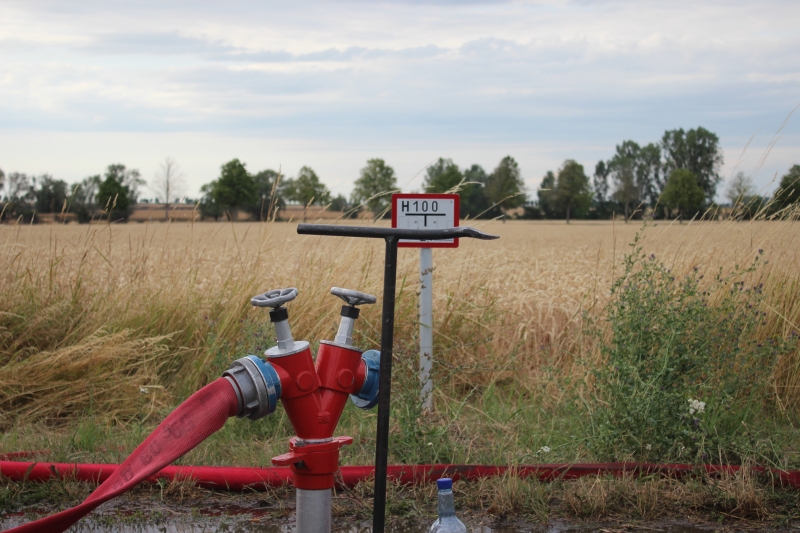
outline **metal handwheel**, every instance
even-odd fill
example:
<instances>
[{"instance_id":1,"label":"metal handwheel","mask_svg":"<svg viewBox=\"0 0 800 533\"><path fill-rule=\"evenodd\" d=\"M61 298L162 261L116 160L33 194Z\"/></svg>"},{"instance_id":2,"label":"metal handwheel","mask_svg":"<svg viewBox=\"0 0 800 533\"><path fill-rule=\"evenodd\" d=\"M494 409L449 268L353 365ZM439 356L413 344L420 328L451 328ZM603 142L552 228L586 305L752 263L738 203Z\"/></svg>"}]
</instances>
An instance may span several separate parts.
<instances>
[{"instance_id":1,"label":"metal handwheel","mask_svg":"<svg viewBox=\"0 0 800 533\"><path fill-rule=\"evenodd\" d=\"M333 287L330 292L334 295L345 301L349 306L353 307L366 304L374 304L377 300L375 296L353 290L336 287Z\"/></svg>"},{"instance_id":2,"label":"metal handwheel","mask_svg":"<svg viewBox=\"0 0 800 533\"><path fill-rule=\"evenodd\" d=\"M295 288L286 288L280 289L271 290L251 298L251 305L259 307L269 307L276 309L282 306L283 304L293 300L297 297L299 291Z\"/></svg>"}]
</instances>

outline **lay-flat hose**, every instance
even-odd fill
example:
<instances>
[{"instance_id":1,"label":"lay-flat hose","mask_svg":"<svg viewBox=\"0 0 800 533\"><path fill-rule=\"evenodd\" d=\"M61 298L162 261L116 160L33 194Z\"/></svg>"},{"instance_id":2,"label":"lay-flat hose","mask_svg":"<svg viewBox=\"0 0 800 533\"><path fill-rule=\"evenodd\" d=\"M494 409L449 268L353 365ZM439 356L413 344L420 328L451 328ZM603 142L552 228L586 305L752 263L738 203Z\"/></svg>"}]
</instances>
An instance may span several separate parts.
<instances>
[{"instance_id":1,"label":"lay-flat hose","mask_svg":"<svg viewBox=\"0 0 800 533\"><path fill-rule=\"evenodd\" d=\"M227 418L236 415L238 410L238 401L231 384L224 378L220 378L201 389L191 396L170 414L132 453L108 479L103 483L82 503L68 510L10 529L8 533L48 532L59 533L63 532L101 504L125 492L187 453L223 426Z\"/></svg>"}]
</instances>

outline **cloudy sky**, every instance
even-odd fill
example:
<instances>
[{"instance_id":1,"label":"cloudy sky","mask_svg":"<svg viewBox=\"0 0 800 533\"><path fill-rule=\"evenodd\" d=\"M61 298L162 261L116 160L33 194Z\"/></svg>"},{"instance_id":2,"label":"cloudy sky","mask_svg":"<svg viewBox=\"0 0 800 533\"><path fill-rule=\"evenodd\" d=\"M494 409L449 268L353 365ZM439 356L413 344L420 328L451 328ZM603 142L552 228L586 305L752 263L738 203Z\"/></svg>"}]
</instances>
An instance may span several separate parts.
<instances>
[{"instance_id":1,"label":"cloudy sky","mask_svg":"<svg viewBox=\"0 0 800 533\"><path fill-rule=\"evenodd\" d=\"M380 157L395 168L404 191L419 189L425 167L439 156L449 157L462 167L477 163L490 171L505 154L518 160L529 191L534 192L543 174L569 158L579 160L591 175L597 160L610 158L616 144L629 138L643 144L659 140L665 129L704 127L719 135L725 156L724 177L743 169L767 192L772 179L800 161L800 111L789 116L800 101L800 1L782 1L509 1L301 1L288 2L202 1L0 0L0 166L5 172L48 173L71 182L102 171L109 163L121 162L151 179L166 156L176 160L188 179L190 196L218 175L220 164L237 157L253 172L271 167L293 177L302 165L311 166L334 192L347 195L367 158Z\"/></svg>"}]
</instances>

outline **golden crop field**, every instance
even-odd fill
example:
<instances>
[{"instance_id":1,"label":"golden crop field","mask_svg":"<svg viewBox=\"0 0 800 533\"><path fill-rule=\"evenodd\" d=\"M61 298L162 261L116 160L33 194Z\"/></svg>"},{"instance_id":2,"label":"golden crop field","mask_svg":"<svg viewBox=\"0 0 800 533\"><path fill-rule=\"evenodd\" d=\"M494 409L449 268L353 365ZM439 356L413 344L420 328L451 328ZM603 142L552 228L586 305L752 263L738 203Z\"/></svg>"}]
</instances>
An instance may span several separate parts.
<instances>
[{"instance_id":1,"label":"golden crop field","mask_svg":"<svg viewBox=\"0 0 800 533\"><path fill-rule=\"evenodd\" d=\"M477 228L501 237L493 241L462 240L458 250L434 250L434 410L423 410L418 398L417 249L400 249L389 450L390 464L517 464L631 461L740 464L799 469L800 344L796 336L800 319L800 247L797 221L788 221L724 222L592 222L474 221ZM274 343L266 310L250 307L251 296L269 289L297 286L300 296L288 305L294 338L314 342L335 336L341 302L328 293L333 285L382 296L383 241L297 235L294 223L132 223L128 224L0 226L0 452L37 449L36 461L119 463L181 401L248 353L258 354ZM489 512L603 516L615 509L641 516L684 515L704 508L758 518L795 513L796 495L747 474L736 479L681 482L670 479L577 481L544 485L510 476L474 484L467 505L482 509L486 501L505 502ZM295 433L282 407L262 420L234 419L178 461L183 464L261 466L286 449L286 440ZM336 434L353 436L354 443L341 451L341 464L371 464L375 456L375 411L364 412L347 403ZM59 501L68 481L47 485L5 482L0 497L16 506L27 499ZM365 306L356 326L356 346L379 348L381 305ZM394 499L428 498L421 491L393 486ZM659 503L646 510L629 508L645 494ZM626 262L638 233L639 260ZM553 511L552 502L566 502L567 510ZM607 508L605 498L619 498Z\"/></svg>"},{"instance_id":2,"label":"golden crop field","mask_svg":"<svg viewBox=\"0 0 800 533\"><path fill-rule=\"evenodd\" d=\"M339 305L328 291L334 285L382 295L383 241L296 235L295 223L151 223L119 225L0 226L0 381L0 424L7 426L15 420L60 420L90 409L123 419L166 405L212 379L241 355L235 348L254 326L269 329L266 312L249 306L249 297L268 289L298 286L299 298L289 306L294 337L314 342L334 335ZM593 351L581 338L582 317L600 313L641 222L584 222L474 221L473 226L501 237L495 241L462 240L458 250L435 250L434 305L437 360L460 369L448 378L456 385L512 377L527 388L557 399L558 387L541 389L539 377L543 366L570 374L577 358ZM767 285L768 319L763 335L789 330L800 322L800 246L797 222L709 222L685 223L651 222L644 232L644 252L655 255L678 274L696 267L709 272L749 264L761 249L768 264L752 274ZM417 249L400 249L396 343L399 355L413 365L416 328ZM800 357L781 362L775 385L784 406L797 406ZM356 331L361 347L379 347L380 304L365 310ZM145 396L137 393L143 388L154 392ZM506 362L516 361L513 373Z\"/></svg>"}]
</instances>

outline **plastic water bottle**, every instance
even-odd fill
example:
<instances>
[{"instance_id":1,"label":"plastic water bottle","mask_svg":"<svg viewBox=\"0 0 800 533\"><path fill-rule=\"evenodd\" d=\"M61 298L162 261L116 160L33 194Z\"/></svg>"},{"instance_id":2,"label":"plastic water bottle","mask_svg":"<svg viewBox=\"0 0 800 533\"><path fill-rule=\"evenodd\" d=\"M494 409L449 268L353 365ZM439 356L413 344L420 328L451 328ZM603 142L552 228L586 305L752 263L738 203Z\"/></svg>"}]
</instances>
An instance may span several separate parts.
<instances>
[{"instance_id":1,"label":"plastic water bottle","mask_svg":"<svg viewBox=\"0 0 800 533\"><path fill-rule=\"evenodd\" d=\"M466 527L455 515L454 499L452 489L452 479L448 478L442 478L437 480L438 494L438 518L431 526L429 533L467 533Z\"/></svg>"}]
</instances>

